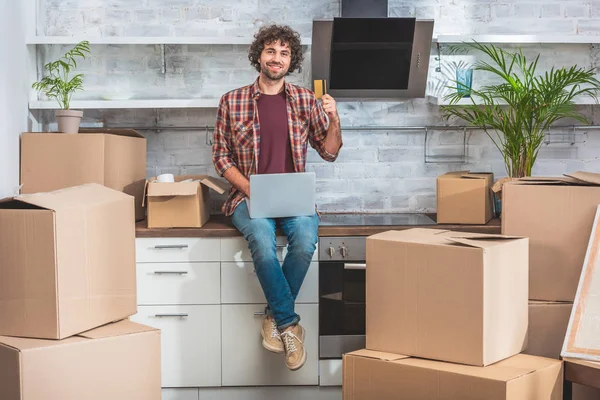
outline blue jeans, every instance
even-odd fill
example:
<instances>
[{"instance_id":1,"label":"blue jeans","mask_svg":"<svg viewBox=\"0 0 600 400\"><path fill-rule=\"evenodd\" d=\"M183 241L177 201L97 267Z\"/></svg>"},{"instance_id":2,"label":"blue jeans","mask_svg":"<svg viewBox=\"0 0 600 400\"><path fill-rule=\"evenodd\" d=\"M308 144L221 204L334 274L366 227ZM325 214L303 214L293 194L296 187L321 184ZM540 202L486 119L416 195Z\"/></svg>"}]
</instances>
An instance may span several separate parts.
<instances>
[{"instance_id":1,"label":"blue jeans","mask_svg":"<svg viewBox=\"0 0 600 400\"><path fill-rule=\"evenodd\" d=\"M300 316L295 313L294 303L305 277L315 251L318 238L318 223L319 219L316 213L312 216L302 217L274 218L265 218L251 219L248 210L245 200L237 206L232 217L233 224L243 235L247 241L254 262L255 270L268 304L269 311L272 315L280 330L300 322ZM288 251L282 266L277 258L276 251L276 228L278 223L288 240Z\"/></svg>"}]
</instances>

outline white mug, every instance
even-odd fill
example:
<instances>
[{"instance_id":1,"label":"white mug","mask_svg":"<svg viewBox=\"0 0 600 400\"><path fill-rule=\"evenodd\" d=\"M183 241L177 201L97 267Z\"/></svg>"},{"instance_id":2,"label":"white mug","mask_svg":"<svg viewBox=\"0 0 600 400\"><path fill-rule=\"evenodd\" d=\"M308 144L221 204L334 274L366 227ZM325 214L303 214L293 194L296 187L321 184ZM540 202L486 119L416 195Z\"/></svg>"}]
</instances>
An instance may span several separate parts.
<instances>
[{"instance_id":1,"label":"white mug","mask_svg":"<svg viewBox=\"0 0 600 400\"><path fill-rule=\"evenodd\" d=\"M162 174L157 176L157 182L174 182L174 175L172 174L166 173L168 174Z\"/></svg>"}]
</instances>

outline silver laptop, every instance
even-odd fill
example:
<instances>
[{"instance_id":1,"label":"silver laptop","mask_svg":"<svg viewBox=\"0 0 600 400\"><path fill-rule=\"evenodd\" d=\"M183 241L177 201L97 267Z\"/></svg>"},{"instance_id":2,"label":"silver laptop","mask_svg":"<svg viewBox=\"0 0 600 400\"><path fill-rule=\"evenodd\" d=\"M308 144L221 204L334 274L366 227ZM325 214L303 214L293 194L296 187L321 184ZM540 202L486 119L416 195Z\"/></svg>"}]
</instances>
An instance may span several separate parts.
<instances>
[{"instance_id":1,"label":"silver laptop","mask_svg":"<svg viewBox=\"0 0 600 400\"><path fill-rule=\"evenodd\" d=\"M313 172L304 172L300 173L264 174L250 175L250 199L246 199L248 206L249 214L251 218L274 218L304 216L308 216L312 215L316 212L315 207L316 198L315 175Z\"/></svg>"}]
</instances>

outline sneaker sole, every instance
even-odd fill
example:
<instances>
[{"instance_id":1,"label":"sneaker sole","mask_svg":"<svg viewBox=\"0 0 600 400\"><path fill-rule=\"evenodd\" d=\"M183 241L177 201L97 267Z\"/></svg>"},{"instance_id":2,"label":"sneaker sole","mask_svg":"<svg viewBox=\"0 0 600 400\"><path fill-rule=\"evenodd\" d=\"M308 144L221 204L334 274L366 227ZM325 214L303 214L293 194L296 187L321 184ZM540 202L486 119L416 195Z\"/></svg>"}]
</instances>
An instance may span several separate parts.
<instances>
[{"instance_id":1,"label":"sneaker sole","mask_svg":"<svg viewBox=\"0 0 600 400\"><path fill-rule=\"evenodd\" d=\"M307 357L307 353L308 352L304 351L303 357L299 363L298 365L292 366L286 363L286 365L291 371L295 371L301 368L305 364Z\"/></svg>"},{"instance_id":2,"label":"sneaker sole","mask_svg":"<svg viewBox=\"0 0 600 400\"><path fill-rule=\"evenodd\" d=\"M262 346L269 351L279 354L283 353L284 352L283 347L281 348L271 346L263 337Z\"/></svg>"},{"instance_id":3,"label":"sneaker sole","mask_svg":"<svg viewBox=\"0 0 600 400\"><path fill-rule=\"evenodd\" d=\"M284 352L283 345L282 343L281 346L282 347L276 347L271 345L266 341L264 333L262 329L261 330L261 335L263 339L262 342L262 346L269 351L279 354Z\"/></svg>"}]
</instances>

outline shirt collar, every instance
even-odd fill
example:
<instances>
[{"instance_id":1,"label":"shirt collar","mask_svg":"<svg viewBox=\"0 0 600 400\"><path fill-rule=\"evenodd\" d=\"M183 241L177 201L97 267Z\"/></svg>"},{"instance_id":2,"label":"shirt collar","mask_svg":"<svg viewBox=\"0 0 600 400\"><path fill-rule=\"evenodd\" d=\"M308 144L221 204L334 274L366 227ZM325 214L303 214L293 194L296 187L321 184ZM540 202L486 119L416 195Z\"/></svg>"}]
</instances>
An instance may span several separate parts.
<instances>
[{"instance_id":1,"label":"shirt collar","mask_svg":"<svg viewBox=\"0 0 600 400\"><path fill-rule=\"evenodd\" d=\"M296 91L295 87L291 84L284 80L284 89L286 93L286 96L293 100L295 99ZM259 85L259 78L257 78L251 87L251 96L253 99L257 99L259 97L261 93Z\"/></svg>"}]
</instances>

